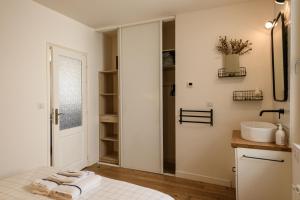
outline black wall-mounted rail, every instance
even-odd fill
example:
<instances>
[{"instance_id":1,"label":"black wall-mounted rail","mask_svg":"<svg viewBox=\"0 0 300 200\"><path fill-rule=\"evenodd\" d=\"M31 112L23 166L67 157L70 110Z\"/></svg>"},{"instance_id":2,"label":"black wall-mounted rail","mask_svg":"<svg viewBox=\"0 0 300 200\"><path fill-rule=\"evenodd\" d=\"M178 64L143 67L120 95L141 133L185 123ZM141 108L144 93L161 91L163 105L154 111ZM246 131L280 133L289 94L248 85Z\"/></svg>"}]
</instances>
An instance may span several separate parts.
<instances>
[{"instance_id":1,"label":"black wall-mounted rail","mask_svg":"<svg viewBox=\"0 0 300 200\"><path fill-rule=\"evenodd\" d=\"M187 110L180 108L180 118L179 120L180 124L185 123L193 123L210 124L212 127L213 125L213 109L209 110L210 111L198 110ZM205 121L187 120L183 118L202 118L209 119L209 121ZM200 113L201 115L198 114ZM209 115L204 115L207 114Z\"/></svg>"}]
</instances>

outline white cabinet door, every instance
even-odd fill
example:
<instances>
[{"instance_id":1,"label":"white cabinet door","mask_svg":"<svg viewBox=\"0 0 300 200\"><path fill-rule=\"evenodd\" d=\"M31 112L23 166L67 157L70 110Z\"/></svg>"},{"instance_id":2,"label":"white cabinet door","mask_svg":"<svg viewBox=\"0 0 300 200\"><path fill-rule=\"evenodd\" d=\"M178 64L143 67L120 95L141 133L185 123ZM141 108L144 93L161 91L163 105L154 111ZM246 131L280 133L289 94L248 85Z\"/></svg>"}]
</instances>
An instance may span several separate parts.
<instances>
[{"instance_id":1,"label":"white cabinet door","mask_svg":"<svg viewBox=\"0 0 300 200\"><path fill-rule=\"evenodd\" d=\"M237 166L237 194L238 200L291 200L291 153L287 152L274 151L251 149L237 148L236 152Z\"/></svg>"},{"instance_id":2,"label":"white cabinet door","mask_svg":"<svg viewBox=\"0 0 300 200\"><path fill-rule=\"evenodd\" d=\"M145 24L121 28L121 61L120 72L121 80L122 124L121 163L122 167L152 172L161 173L161 153L160 120L160 100L161 86L160 51L160 39L161 27L160 22L154 22Z\"/></svg>"}]
</instances>

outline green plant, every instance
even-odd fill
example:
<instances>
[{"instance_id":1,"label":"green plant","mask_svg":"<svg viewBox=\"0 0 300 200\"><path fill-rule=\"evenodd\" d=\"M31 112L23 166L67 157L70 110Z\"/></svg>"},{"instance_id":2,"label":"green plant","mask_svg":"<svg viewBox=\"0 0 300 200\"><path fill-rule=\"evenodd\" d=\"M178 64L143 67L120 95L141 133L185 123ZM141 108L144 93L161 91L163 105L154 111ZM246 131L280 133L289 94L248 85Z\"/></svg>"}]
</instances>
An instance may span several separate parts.
<instances>
[{"instance_id":1,"label":"green plant","mask_svg":"<svg viewBox=\"0 0 300 200\"><path fill-rule=\"evenodd\" d=\"M234 54L243 55L252 51L252 43L247 40L245 42L241 39L237 40L238 39L230 39L228 42L227 36L222 37L221 35L219 38L219 44L215 47L217 47L217 51L225 55Z\"/></svg>"}]
</instances>

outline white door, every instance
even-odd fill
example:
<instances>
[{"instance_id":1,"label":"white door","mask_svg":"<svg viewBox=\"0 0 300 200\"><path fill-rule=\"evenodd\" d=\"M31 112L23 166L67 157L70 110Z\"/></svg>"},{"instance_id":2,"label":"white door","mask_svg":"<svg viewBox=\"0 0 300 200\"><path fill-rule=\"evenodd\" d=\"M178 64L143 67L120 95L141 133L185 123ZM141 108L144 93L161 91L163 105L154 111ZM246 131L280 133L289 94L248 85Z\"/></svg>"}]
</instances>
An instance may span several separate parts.
<instances>
[{"instance_id":1,"label":"white door","mask_svg":"<svg viewBox=\"0 0 300 200\"><path fill-rule=\"evenodd\" d=\"M60 169L68 169L79 170L85 167L87 163L87 140L86 117L86 57L82 54L68 50L56 47L52 47L51 78L51 87L52 133L52 165Z\"/></svg>"},{"instance_id":2,"label":"white door","mask_svg":"<svg viewBox=\"0 0 300 200\"><path fill-rule=\"evenodd\" d=\"M161 154L160 115L161 72L160 67L160 22L156 22L122 28L121 33L121 64L120 69L121 77L122 109L122 151L121 149L122 158L121 162L123 167L157 173L161 173Z\"/></svg>"}]
</instances>

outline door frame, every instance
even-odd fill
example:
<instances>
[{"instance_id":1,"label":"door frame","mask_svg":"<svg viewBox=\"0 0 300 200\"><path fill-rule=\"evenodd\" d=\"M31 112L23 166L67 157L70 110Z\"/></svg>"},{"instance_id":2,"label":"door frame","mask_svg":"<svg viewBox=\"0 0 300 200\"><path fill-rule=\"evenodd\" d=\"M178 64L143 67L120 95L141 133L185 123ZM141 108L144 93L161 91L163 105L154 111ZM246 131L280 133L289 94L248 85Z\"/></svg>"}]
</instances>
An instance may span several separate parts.
<instances>
[{"instance_id":1,"label":"door frame","mask_svg":"<svg viewBox=\"0 0 300 200\"><path fill-rule=\"evenodd\" d=\"M89 161L88 156L88 83L87 79L88 69L87 60L88 54L77 50L59 45L50 42L46 42L46 67L47 95L46 111L47 117L46 116L47 120L46 122L47 126L47 147L46 145L47 151L47 165L50 166L52 165L52 160L51 153L52 143L51 139L52 135L51 126L52 126L51 121L51 112L52 80L52 75L51 70L53 57L52 50L53 52L53 47L59 48L76 53L77 53L85 57L85 65L86 71L84 79L85 83L84 91L85 95L85 100L86 108L84 113L83 111L83 129L86 133L84 137L85 137L85 146L86 158L87 164L86 162L87 165Z\"/></svg>"},{"instance_id":2,"label":"door frame","mask_svg":"<svg viewBox=\"0 0 300 200\"><path fill-rule=\"evenodd\" d=\"M160 64L159 69L160 73L159 75L160 83L159 100L160 120L159 118L160 125L159 123L160 135L160 150L161 174L164 174L164 147L163 134L164 136L163 128L164 124L163 117L163 54L162 56L163 48L163 20L161 20L159 21L160 29L160 51L159 49L160 57Z\"/></svg>"}]
</instances>

